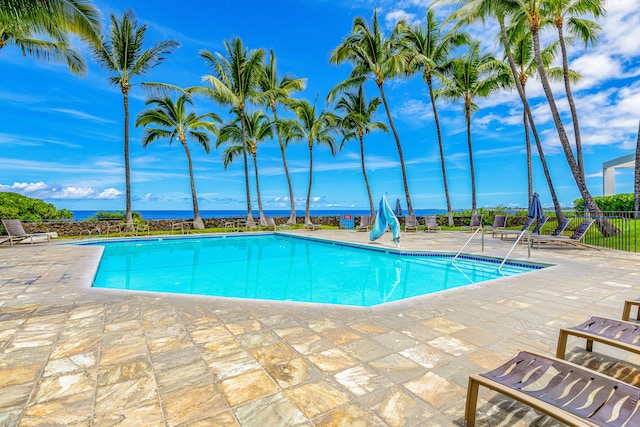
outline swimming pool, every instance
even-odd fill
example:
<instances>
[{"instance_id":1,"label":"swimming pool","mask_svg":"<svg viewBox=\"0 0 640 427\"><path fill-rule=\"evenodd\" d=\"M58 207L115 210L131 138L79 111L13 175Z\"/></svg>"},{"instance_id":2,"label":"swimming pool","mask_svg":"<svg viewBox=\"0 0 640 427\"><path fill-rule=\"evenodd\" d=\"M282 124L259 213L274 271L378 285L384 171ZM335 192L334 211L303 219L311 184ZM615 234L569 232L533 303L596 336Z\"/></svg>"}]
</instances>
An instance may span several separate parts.
<instances>
[{"instance_id":1,"label":"swimming pool","mask_svg":"<svg viewBox=\"0 0 640 427\"><path fill-rule=\"evenodd\" d=\"M93 287L257 299L322 303L359 306L371 306L539 269L541 265L507 264L498 272L499 261L460 256L452 265L451 255L381 250L354 245L276 234L254 236L225 236L174 238L152 238L82 243L105 247Z\"/></svg>"}]
</instances>

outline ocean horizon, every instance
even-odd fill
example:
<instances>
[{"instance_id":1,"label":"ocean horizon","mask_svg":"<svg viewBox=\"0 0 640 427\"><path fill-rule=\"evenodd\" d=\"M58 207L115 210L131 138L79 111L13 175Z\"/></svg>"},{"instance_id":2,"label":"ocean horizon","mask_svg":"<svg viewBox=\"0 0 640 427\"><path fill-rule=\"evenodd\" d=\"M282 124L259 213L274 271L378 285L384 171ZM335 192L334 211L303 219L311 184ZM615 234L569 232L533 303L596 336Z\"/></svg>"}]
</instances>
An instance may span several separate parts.
<instances>
[{"instance_id":1,"label":"ocean horizon","mask_svg":"<svg viewBox=\"0 0 640 427\"><path fill-rule=\"evenodd\" d=\"M135 210L140 213L145 220L186 220L193 219L193 210ZM247 210L200 210L200 215L202 219L211 218L229 218L246 217ZM315 217L320 216L339 216L344 214L361 215L371 213L368 209L333 209L329 210L311 210L310 214ZM95 215L98 211L105 212L124 212L121 210L72 210L73 216L73 221L83 221ZM415 209L414 212L417 216L446 213L446 209ZM265 216L274 217L289 217L291 211L287 210L264 210ZM296 210L297 217L304 217L306 211L302 210ZM254 218L259 218L259 211L252 211ZM405 208L403 213L407 213Z\"/></svg>"}]
</instances>

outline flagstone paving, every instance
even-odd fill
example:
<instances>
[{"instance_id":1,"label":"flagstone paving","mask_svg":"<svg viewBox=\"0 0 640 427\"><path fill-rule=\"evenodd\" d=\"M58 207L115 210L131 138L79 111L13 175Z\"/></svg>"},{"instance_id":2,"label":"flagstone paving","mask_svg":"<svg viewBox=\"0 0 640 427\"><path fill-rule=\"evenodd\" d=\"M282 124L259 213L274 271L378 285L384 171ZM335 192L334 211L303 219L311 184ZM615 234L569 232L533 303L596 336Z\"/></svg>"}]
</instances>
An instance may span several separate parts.
<instances>
[{"instance_id":1,"label":"flagstone paving","mask_svg":"<svg viewBox=\"0 0 640 427\"><path fill-rule=\"evenodd\" d=\"M578 324L592 315L620 318L623 300L640 296L640 255L555 246L531 251L531 261L554 264L543 270L368 308L186 296L90 288L102 248L49 244L0 246L0 426L462 426L468 374L491 370L523 348L554 355L559 327ZM478 426L561 425L555 421L505 397L481 389ZM582 342L570 340L568 358L631 382L638 381L640 358L596 344L594 354L581 350ZM411 249L458 251L470 233L449 232L429 233L403 233L401 248ZM297 234L394 248L389 234L370 244L367 232L322 230ZM484 254L498 257L506 255L511 244L486 236ZM517 246L512 258L527 259L527 246ZM471 242L466 252L481 253L480 238Z\"/></svg>"}]
</instances>

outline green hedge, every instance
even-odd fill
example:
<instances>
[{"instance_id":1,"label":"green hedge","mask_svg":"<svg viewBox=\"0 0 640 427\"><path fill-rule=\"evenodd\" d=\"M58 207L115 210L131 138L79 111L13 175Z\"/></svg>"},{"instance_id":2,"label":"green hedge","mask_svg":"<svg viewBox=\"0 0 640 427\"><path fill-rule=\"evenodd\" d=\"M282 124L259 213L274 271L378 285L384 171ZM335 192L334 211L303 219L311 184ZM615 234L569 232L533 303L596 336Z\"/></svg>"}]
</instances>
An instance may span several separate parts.
<instances>
[{"instance_id":1,"label":"green hedge","mask_svg":"<svg viewBox=\"0 0 640 427\"><path fill-rule=\"evenodd\" d=\"M39 199L32 198L11 192L0 192L0 219L19 219L23 221L34 222L38 222L46 220L72 219L73 215L71 211L64 209L58 210L53 204L47 203Z\"/></svg>"},{"instance_id":2,"label":"green hedge","mask_svg":"<svg viewBox=\"0 0 640 427\"><path fill-rule=\"evenodd\" d=\"M609 196L599 196L593 197L594 201L602 211L634 211L634 193L626 193ZM584 211L584 202L582 198L574 200L574 208L578 211Z\"/></svg>"},{"instance_id":3,"label":"green hedge","mask_svg":"<svg viewBox=\"0 0 640 427\"><path fill-rule=\"evenodd\" d=\"M88 222L106 220L120 220L124 221L126 216L124 211L97 211L95 214L83 220ZM132 218L134 224L144 222L144 218L140 213L136 211L132 211Z\"/></svg>"}]
</instances>

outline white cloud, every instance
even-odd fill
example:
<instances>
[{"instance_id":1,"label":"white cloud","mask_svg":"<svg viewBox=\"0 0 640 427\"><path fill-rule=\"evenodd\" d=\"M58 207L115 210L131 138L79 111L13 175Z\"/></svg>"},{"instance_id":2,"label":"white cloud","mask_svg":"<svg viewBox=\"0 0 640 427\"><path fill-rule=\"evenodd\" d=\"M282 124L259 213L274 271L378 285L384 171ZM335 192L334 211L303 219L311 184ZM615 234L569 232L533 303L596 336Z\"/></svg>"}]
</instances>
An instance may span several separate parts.
<instances>
[{"instance_id":1,"label":"white cloud","mask_svg":"<svg viewBox=\"0 0 640 427\"><path fill-rule=\"evenodd\" d=\"M63 199L67 200L90 199L117 199L124 193L114 188L100 189L96 189L92 187L78 187L74 186L60 187L40 181L35 183L15 182L11 185L0 184L0 191L6 191L15 192L27 196L42 199Z\"/></svg>"}]
</instances>

